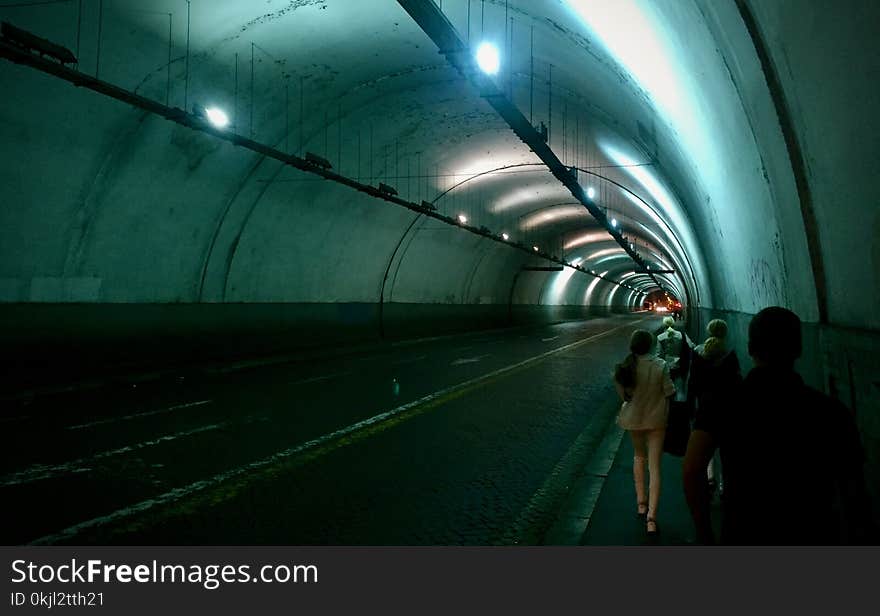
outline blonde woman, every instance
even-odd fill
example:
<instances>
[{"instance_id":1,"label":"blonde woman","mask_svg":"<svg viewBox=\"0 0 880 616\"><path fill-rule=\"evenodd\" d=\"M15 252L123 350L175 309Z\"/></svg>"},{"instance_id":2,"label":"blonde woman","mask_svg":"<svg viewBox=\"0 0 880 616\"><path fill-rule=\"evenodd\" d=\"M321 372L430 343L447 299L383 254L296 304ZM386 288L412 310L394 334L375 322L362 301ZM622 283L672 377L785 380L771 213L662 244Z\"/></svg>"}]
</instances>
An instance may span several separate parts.
<instances>
[{"instance_id":1,"label":"blonde woman","mask_svg":"<svg viewBox=\"0 0 880 616\"><path fill-rule=\"evenodd\" d=\"M629 433L634 448L633 471L638 515L646 515L646 531L652 535L658 533L657 516L661 485L660 471L665 432L669 409L669 399L675 392L675 386L671 380L668 367L663 360L650 353L654 342L652 334L645 330L635 330L630 339L630 353L624 361L616 367L614 377L615 386L623 401L618 418L618 425ZM645 463L647 459L649 482L647 498L645 487Z\"/></svg>"},{"instance_id":2,"label":"blonde woman","mask_svg":"<svg viewBox=\"0 0 880 616\"><path fill-rule=\"evenodd\" d=\"M735 351L729 348L727 338L728 326L724 320L714 319L708 323L706 331L708 336L704 342L696 347L689 383L689 392L694 401L697 412L706 412L715 401L728 399L735 391L742 381L739 361ZM720 473L716 472L715 460L710 460L707 471L710 494L720 487Z\"/></svg>"}]
</instances>

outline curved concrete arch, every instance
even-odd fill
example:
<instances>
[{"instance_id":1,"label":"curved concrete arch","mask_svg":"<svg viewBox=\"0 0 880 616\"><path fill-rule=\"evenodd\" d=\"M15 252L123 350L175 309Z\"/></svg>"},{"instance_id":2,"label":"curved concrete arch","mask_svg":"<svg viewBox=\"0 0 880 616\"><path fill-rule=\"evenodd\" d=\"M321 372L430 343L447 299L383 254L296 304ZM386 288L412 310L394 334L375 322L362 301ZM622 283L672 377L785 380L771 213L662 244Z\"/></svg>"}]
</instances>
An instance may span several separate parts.
<instances>
[{"instance_id":1,"label":"curved concrete arch","mask_svg":"<svg viewBox=\"0 0 880 616\"><path fill-rule=\"evenodd\" d=\"M514 48L511 101L533 124L548 126L548 145L566 167L578 167L581 185L596 183L596 204L613 212L644 258L676 273L655 278L684 302L697 322L722 313L743 332L748 318L766 305L786 305L804 319L811 382L845 391L863 414L877 401L867 357L880 327L876 204L880 199L874 168L880 97L874 85L879 60L872 48L880 4L856 0L834 12L812 3L737 0L662 2L618 0L592 13L581 0L510 0L516 31L535 24L535 74L522 48ZM0 162L0 306L47 305L71 311L106 305L120 311L159 310L179 331L223 312L240 332L260 327L355 336L374 330L379 301L395 316L429 328L443 318L469 327L477 314L510 314L510 305L547 309L547 303L627 306L652 286L632 281L637 292L579 273L520 270L549 262L432 219L412 225L412 212L345 186L280 164L264 155L52 76L3 59L0 71L4 83L14 83L0 102L3 153ZM114 1L102 45L100 80L163 104L167 93L171 108L211 102L228 106L239 134L284 151L321 154L341 176L393 186L407 202L435 201L442 215L465 213L475 229L543 250L613 277L632 269L632 261L594 254L616 245L574 206L552 206L561 216L519 220L524 213L572 199L473 86L450 66L408 14L395 1L288 3L277 8L232 0L193 3L190 72L184 75L182 2L174 6L174 56L169 66L163 20L136 13L138 0ZM65 47L75 44L71 10L21 8L9 20ZM119 331L156 332L156 320L124 316ZM97 46L82 41L79 69L94 74ZM444 10L461 29L464 3L448 2ZM492 28L503 33L500 2L492 2ZM257 45L253 95L250 90L250 43ZM531 109L529 85L533 75L537 94ZM236 52L240 55L238 91L234 81ZM379 298L386 271L391 285ZM636 53L635 39L652 53ZM282 311L286 320L262 319ZM90 12L85 33L96 24ZM11 320L8 329L27 329Z\"/></svg>"}]
</instances>

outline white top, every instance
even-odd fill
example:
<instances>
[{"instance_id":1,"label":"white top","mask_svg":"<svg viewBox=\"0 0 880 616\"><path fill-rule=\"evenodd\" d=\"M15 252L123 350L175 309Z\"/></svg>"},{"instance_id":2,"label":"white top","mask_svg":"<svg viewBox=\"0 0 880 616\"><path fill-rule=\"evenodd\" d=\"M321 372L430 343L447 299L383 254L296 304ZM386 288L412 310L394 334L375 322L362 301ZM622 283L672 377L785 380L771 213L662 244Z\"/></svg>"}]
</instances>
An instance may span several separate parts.
<instances>
[{"instance_id":1,"label":"white top","mask_svg":"<svg viewBox=\"0 0 880 616\"><path fill-rule=\"evenodd\" d=\"M679 363L681 351L683 346L683 334L672 328L668 328L657 337L657 348L658 356L669 364L671 368L677 367Z\"/></svg>"},{"instance_id":2,"label":"white top","mask_svg":"<svg viewBox=\"0 0 880 616\"><path fill-rule=\"evenodd\" d=\"M693 349L693 343L687 335L672 328L667 328L664 332L657 336L657 353L659 357L665 361L670 370L677 370L680 366L680 360L682 349L684 344ZM687 383L685 379L685 375L680 374L673 380L676 387L676 401L684 401L687 399Z\"/></svg>"},{"instance_id":3,"label":"white top","mask_svg":"<svg viewBox=\"0 0 880 616\"><path fill-rule=\"evenodd\" d=\"M624 400L617 420L620 427L626 430L652 430L666 428L668 413L668 397L675 393L676 388L670 377L668 366L662 359L648 354L636 357L636 384L634 389L628 392L615 380L615 385L619 394ZM631 399L626 402L626 393L631 394Z\"/></svg>"}]
</instances>

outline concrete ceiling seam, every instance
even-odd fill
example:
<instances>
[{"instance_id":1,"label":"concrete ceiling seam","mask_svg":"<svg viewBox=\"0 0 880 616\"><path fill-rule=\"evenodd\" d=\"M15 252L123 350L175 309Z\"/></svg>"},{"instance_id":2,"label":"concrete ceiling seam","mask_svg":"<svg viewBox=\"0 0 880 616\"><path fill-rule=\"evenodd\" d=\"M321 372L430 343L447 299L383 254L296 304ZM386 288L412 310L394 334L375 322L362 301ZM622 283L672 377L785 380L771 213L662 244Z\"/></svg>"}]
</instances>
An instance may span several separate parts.
<instances>
[{"instance_id":1,"label":"concrete ceiling seam","mask_svg":"<svg viewBox=\"0 0 880 616\"><path fill-rule=\"evenodd\" d=\"M665 228L665 232L671 240L675 242L679 259L674 259L664 244L643 222L635 221L662 246L666 248L667 256L676 262L680 261L687 265L687 270L693 285L693 292L699 302L699 291L693 266L688 255L674 231L662 215L654 209L654 207L632 189L606 175L598 173L589 168L575 166L576 170L593 176L610 183L626 193L632 199L637 201L641 207L645 208L652 212L653 216ZM446 189L433 200L435 204L446 195L472 181L497 172L507 172L507 170L525 167L541 167L543 171L546 167L544 163L519 163L506 165L472 174ZM603 168L623 168L631 165L619 165L599 165ZM580 202L562 202L552 205L575 204L581 205ZM652 163L637 163L636 166L645 166ZM681 272L679 276L685 276Z\"/></svg>"},{"instance_id":2,"label":"concrete ceiling seam","mask_svg":"<svg viewBox=\"0 0 880 616\"><path fill-rule=\"evenodd\" d=\"M390 270L401 245L417 221L422 220L421 214L417 214L408 225L396 244L388 260L380 286L378 295L379 301L378 312L379 334L382 339L386 337L384 322L384 305L385 289ZM393 283L392 285L392 293L393 291Z\"/></svg>"},{"instance_id":3,"label":"concrete ceiling seam","mask_svg":"<svg viewBox=\"0 0 880 616\"><path fill-rule=\"evenodd\" d=\"M640 196L636 195L628 188L622 184L603 175L587 170L590 173L600 179L609 181L611 184L616 186L627 193L631 200L639 201L640 207L654 209L648 204ZM452 191L462 187L470 181L480 178L492 173L492 169L481 171L474 173L472 172L470 176L461 181L455 183L438 196L438 199L447 195ZM494 168L501 173L501 169L510 169L516 167L541 167L542 171L546 172L545 166L541 163L521 163L514 165L506 165ZM676 243L680 251L683 250L680 243L669 228L668 223L656 212L653 217L659 218L659 224L665 225L668 234L672 234L672 238ZM547 204L542 207L525 213L520 216L520 221L529 214L533 212L544 210L558 204ZM577 205L579 209L582 205L578 202L567 201L558 202L564 204L570 204ZM531 224L529 220L525 220L520 223L520 230L523 230L523 226L527 226ZM640 238L636 234L636 238L642 239L641 244L644 247L649 247L648 243L644 241L644 238ZM585 216L589 214L581 208L577 211L582 212ZM684 257L690 267L690 261L685 254ZM639 226L647 229L646 226L639 222ZM506 171L502 173L506 175L513 172ZM549 213L546 217L554 217L556 214L551 215ZM611 236L607 235L608 240L614 240ZM691 270L691 278L693 278L693 273ZM666 244L661 241L662 244Z\"/></svg>"},{"instance_id":4,"label":"concrete ceiling seam","mask_svg":"<svg viewBox=\"0 0 880 616\"><path fill-rule=\"evenodd\" d=\"M734 0L737 8L756 51L777 115L788 153L796 185L815 287L819 323L828 323L828 308L827 285L819 232L804 156L776 68L772 60L766 43L747 0Z\"/></svg>"},{"instance_id":5,"label":"concrete ceiling seam","mask_svg":"<svg viewBox=\"0 0 880 616\"><path fill-rule=\"evenodd\" d=\"M199 301L203 301L205 297L205 288L208 275L208 270L214 252L215 246L228 214L247 182L260 167L262 163L262 159L258 159L249 168L242 181L238 183L236 189L226 201L226 204L216 222L212 234L203 262L201 269L199 287L197 296ZM223 277L224 281L228 279L229 268L227 258L227 264L226 273ZM225 295L226 287L225 281L222 287L222 294Z\"/></svg>"}]
</instances>

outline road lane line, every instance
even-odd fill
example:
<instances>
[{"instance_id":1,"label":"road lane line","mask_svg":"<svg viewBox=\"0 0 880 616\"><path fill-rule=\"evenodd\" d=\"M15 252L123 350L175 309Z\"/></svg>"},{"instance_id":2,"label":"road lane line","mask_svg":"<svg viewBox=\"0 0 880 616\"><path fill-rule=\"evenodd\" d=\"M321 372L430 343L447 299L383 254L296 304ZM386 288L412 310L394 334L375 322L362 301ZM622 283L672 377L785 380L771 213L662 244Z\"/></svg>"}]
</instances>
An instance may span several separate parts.
<instances>
[{"instance_id":1,"label":"road lane line","mask_svg":"<svg viewBox=\"0 0 880 616\"><path fill-rule=\"evenodd\" d=\"M199 406L211 403L213 400L198 401L180 404L169 407L142 413L137 413L119 417L113 417L81 424L66 427L67 430L76 430L105 424L151 416L165 413L177 410Z\"/></svg>"},{"instance_id":2,"label":"road lane line","mask_svg":"<svg viewBox=\"0 0 880 616\"><path fill-rule=\"evenodd\" d=\"M91 470L87 465L96 461L131 452L136 451L196 434L217 430L227 426L232 422L223 422L218 424L212 424L155 438L132 445L102 452L63 463L52 465L37 464L20 471L15 472L0 478L0 487L5 487L24 484L68 474L74 474Z\"/></svg>"},{"instance_id":3,"label":"road lane line","mask_svg":"<svg viewBox=\"0 0 880 616\"><path fill-rule=\"evenodd\" d=\"M558 335L553 337L548 338L544 338L540 341L545 342L549 342L557 339L561 336Z\"/></svg>"},{"instance_id":4,"label":"road lane line","mask_svg":"<svg viewBox=\"0 0 880 616\"><path fill-rule=\"evenodd\" d=\"M413 358L409 358L393 362L391 362L391 365L402 365L404 364L413 363L427 359L428 355L422 355Z\"/></svg>"},{"instance_id":5,"label":"road lane line","mask_svg":"<svg viewBox=\"0 0 880 616\"><path fill-rule=\"evenodd\" d=\"M315 377L290 382L286 385L293 386L300 385L318 382L328 380L337 377L342 376L346 376L351 374L351 372L341 372Z\"/></svg>"},{"instance_id":6,"label":"road lane line","mask_svg":"<svg viewBox=\"0 0 880 616\"><path fill-rule=\"evenodd\" d=\"M158 507L175 503L185 498L222 485L256 471L263 471L274 465L288 461L298 455L306 455L325 447L330 451L385 429L407 418L400 416L417 409L427 410L500 377L528 367L554 355L579 347L606 336L622 328L631 327L645 319L639 319L557 348L424 396L416 400L273 454L259 460L216 474L211 477L182 486L104 515L72 525L56 533L43 536L32 541L31 545L49 545L74 538L86 531L128 519ZM320 450L314 456L320 455Z\"/></svg>"},{"instance_id":7,"label":"road lane line","mask_svg":"<svg viewBox=\"0 0 880 616\"><path fill-rule=\"evenodd\" d=\"M453 361L450 365L455 366L473 363L477 363L483 359L491 355L486 354L470 358L460 358Z\"/></svg>"},{"instance_id":8,"label":"road lane line","mask_svg":"<svg viewBox=\"0 0 880 616\"><path fill-rule=\"evenodd\" d=\"M21 416L17 416L4 418L0 418L0 423L9 423L13 422L22 421L29 419L31 417L28 415L23 415Z\"/></svg>"}]
</instances>

